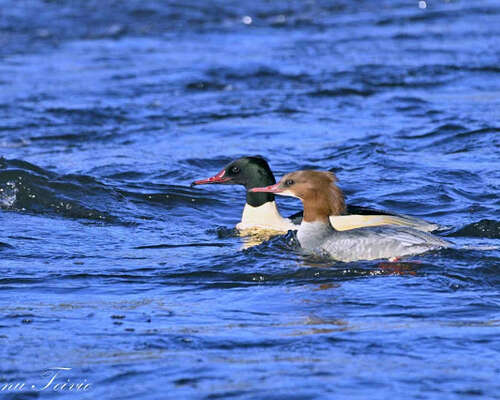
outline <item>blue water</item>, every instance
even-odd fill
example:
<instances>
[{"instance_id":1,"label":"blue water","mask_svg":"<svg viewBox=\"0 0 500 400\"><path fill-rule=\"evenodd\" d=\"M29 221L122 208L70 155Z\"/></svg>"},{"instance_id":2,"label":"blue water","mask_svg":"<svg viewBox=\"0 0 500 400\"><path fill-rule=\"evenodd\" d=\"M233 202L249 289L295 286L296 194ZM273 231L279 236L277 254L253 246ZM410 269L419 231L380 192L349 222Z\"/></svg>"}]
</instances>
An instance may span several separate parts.
<instances>
[{"instance_id":1,"label":"blue water","mask_svg":"<svg viewBox=\"0 0 500 400\"><path fill-rule=\"evenodd\" d=\"M265 398L270 399L432 399L499 398L500 348L500 160L500 3L496 1L382 1L178 1L0 1L0 397L8 399L58 398L63 399ZM424 218L450 228L440 233L456 247L408 259L395 266L374 262L341 263L307 258L298 250L290 233L250 248L232 231L245 204L243 187L189 187L190 181L211 176L236 157L257 154L266 157L278 177L289 171L306 168L335 170L349 202ZM284 216L301 210L298 200L277 199ZM87 389L69 391L62 383L85 384Z\"/></svg>"}]
</instances>

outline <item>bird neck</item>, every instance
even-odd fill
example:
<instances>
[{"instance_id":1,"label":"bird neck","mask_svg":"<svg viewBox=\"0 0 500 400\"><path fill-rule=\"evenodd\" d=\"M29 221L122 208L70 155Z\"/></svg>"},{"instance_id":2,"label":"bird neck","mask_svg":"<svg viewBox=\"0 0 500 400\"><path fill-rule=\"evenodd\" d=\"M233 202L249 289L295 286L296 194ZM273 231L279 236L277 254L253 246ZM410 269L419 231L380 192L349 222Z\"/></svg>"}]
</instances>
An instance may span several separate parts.
<instances>
[{"instance_id":1,"label":"bird neck","mask_svg":"<svg viewBox=\"0 0 500 400\"><path fill-rule=\"evenodd\" d=\"M248 181L245 186L247 191L246 198L246 203L253 207L259 207L263 205L268 202L275 202L275 195L271 193L261 192L250 192L249 190L256 187L262 187L272 185L276 183L274 176L266 173L256 173Z\"/></svg>"},{"instance_id":2,"label":"bird neck","mask_svg":"<svg viewBox=\"0 0 500 400\"><path fill-rule=\"evenodd\" d=\"M302 200L304 209L304 222L316 222L329 225L329 216L336 216L344 214L346 210L344 196L341 190L335 185L330 185L329 187L325 188L310 190Z\"/></svg>"}]
</instances>

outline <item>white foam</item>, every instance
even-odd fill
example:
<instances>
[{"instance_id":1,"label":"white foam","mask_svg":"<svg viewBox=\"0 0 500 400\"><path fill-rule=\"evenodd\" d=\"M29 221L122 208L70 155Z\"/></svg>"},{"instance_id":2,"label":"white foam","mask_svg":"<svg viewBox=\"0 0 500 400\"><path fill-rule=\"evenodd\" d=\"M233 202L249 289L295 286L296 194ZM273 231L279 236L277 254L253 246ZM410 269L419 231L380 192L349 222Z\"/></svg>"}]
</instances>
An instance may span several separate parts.
<instances>
[{"instance_id":1,"label":"white foam","mask_svg":"<svg viewBox=\"0 0 500 400\"><path fill-rule=\"evenodd\" d=\"M5 208L9 208L13 206L17 198L18 189L17 188L14 182L10 181L6 183L4 187L0 187L0 207Z\"/></svg>"},{"instance_id":2,"label":"white foam","mask_svg":"<svg viewBox=\"0 0 500 400\"><path fill-rule=\"evenodd\" d=\"M496 250L500 249L500 247L499 246L481 245L473 246L475 245L466 245L461 247L462 249L471 250L487 251L490 250Z\"/></svg>"}]
</instances>

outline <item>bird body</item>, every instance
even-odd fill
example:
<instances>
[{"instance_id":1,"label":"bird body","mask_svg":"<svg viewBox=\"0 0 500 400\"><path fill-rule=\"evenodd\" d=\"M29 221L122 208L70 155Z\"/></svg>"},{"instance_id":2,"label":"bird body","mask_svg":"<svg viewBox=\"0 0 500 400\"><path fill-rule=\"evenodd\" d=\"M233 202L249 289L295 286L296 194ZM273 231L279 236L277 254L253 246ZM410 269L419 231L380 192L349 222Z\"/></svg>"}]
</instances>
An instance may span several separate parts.
<instances>
[{"instance_id":1,"label":"bird body","mask_svg":"<svg viewBox=\"0 0 500 400\"><path fill-rule=\"evenodd\" d=\"M211 178L194 181L192 185L212 184L241 185L247 189L246 201L240 222L235 227L240 230L251 229L268 229L280 233L298 229L302 218L302 214L287 218L281 216L275 202L274 193L252 192L252 188L267 186L276 183L275 178L266 160L258 156L252 157L243 157L232 162ZM330 216L330 222L335 229L340 231L369 226L391 225L410 226L416 229L429 232L439 229L439 225L408 216L380 211L358 206L345 205L339 214Z\"/></svg>"},{"instance_id":2,"label":"bird body","mask_svg":"<svg viewBox=\"0 0 500 400\"><path fill-rule=\"evenodd\" d=\"M386 226L366 227L341 231L337 230L331 223L331 217L342 211L345 207L344 197L342 192L336 184L336 176L330 172L305 170L287 174L278 183L266 187L250 189L254 192L271 193L286 196L298 197L302 201L304 208L304 216L297 233L298 240L302 248L314 252L325 253L336 260L345 262L361 260L390 259L419 254L429 251L449 247L449 243L438 237L409 226Z\"/></svg>"}]
</instances>

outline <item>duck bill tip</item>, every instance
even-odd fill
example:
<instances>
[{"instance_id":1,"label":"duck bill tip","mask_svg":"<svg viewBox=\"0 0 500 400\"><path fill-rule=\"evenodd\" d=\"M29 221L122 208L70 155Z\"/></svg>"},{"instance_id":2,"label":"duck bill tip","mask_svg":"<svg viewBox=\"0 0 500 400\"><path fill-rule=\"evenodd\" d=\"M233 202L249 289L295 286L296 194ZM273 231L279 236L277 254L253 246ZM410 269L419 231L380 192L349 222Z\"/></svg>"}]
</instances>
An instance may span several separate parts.
<instances>
[{"instance_id":1,"label":"duck bill tip","mask_svg":"<svg viewBox=\"0 0 500 400\"><path fill-rule=\"evenodd\" d=\"M225 175L225 170L222 170L217 174L210 178L193 181L189 186L193 187L197 185L210 184L222 184L231 181L231 178L223 176Z\"/></svg>"},{"instance_id":2,"label":"duck bill tip","mask_svg":"<svg viewBox=\"0 0 500 400\"><path fill-rule=\"evenodd\" d=\"M279 189L279 184L276 184L274 185L269 186L265 187L259 187L253 188L248 191L253 192L264 192L273 193L277 194L282 192L283 191L280 187Z\"/></svg>"}]
</instances>

